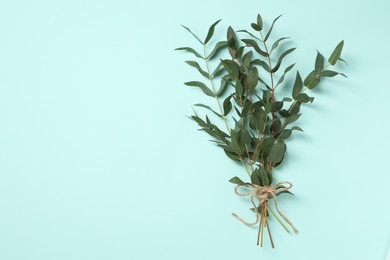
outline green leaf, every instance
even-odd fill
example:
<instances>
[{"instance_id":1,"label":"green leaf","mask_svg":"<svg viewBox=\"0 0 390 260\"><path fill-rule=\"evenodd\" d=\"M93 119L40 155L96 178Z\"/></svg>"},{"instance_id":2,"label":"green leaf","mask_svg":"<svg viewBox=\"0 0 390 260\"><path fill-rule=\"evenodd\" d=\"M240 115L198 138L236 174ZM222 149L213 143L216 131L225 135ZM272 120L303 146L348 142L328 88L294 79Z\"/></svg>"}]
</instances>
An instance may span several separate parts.
<instances>
[{"instance_id":1,"label":"green leaf","mask_svg":"<svg viewBox=\"0 0 390 260\"><path fill-rule=\"evenodd\" d=\"M248 71L246 81L248 85L248 88L252 91L256 86L258 82L258 71L256 67L253 67L252 69Z\"/></svg>"},{"instance_id":2,"label":"green leaf","mask_svg":"<svg viewBox=\"0 0 390 260\"><path fill-rule=\"evenodd\" d=\"M324 68L324 56L318 51L317 50L317 54L315 62L315 69L318 73L322 71Z\"/></svg>"},{"instance_id":3,"label":"green leaf","mask_svg":"<svg viewBox=\"0 0 390 260\"><path fill-rule=\"evenodd\" d=\"M268 63L264 61L259 59L256 59L252 61L253 66L254 65L258 65L262 66L262 67L265 71L270 72L270 69Z\"/></svg>"},{"instance_id":4,"label":"green leaf","mask_svg":"<svg viewBox=\"0 0 390 260\"><path fill-rule=\"evenodd\" d=\"M204 59L204 57L203 57L197 52L192 48L188 47L181 47L179 48L174 49L177 50L181 50L189 52L195 55L196 57Z\"/></svg>"},{"instance_id":5,"label":"green leaf","mask_svg":"<svg viewBox=\"0 0 390 260\"><path fill-rule=\"evenodd\" d=\"M301 93L299 94L295 97L295 101L296 100L302 103L306 103L310 102L312 103L314 99L314 97L310 97L305 93Z\"/></svg>"},{"instance_id":6,"label":"green leaf","mask_svg":"<svg viewBox=\"0 0 390 260\"><path fill-rule=\"evenodd\" d=\"M282 15L281 15L274 19L273 23L272 21L272 24L269 30L264 39L264 42L266 42L270 35L272 31L273 27L275 23Z\"/></svg>"},{"instance_id":7,"label":"green leaf","mask_svg":"<svg viewBox=\"0 0 390 260\"><path fill-rule=\"evenodd\" d=\"M340 58L337 59L341 61L344 63L345 63L346 67L348 65L346 61L344 59Z\"/></svg>"},{"instance_id":8,"label":"green leaf","mask_svg":"<svg viewBox=\"0 0 390 260\"><path fill-rule=\"evenodd\" d=\"M287 67L282 75L279 79L275 87L275 88L283 82L286 74L295 66L295 63Z\"/></svg>"},{"instance_id":9,"label":"green leaf","mask_svg":"<svg viewBox=\"0 0 390 260\"><path fill-rule=\"evenodd\" d=\"M246 184L238 177L234 177L230 179L229 182L233 183L234 184L241 185Z\"/></svg>"},{"instance_id":10,"label":"green leaf","mask_svg":"<svg viewBox=\"0 0 390 260\"><path fill-rule=\"evenodd\" d=\"M236 82L236 94L239 98L240 97L243 95L244 91L244 89L242 85L241 80L237 79Z\"/></svg>"},{"instance_id":11,"label":"green leaf","mask_svg":"<svg viewBox=\"0 0 390 260\"><path fill-rule=\"evenodd\" d=\"M273 73L277 71L279 68L281 64L284 57L285 57L296 49L297 48L292 48L290 49L289 49L282 53L279 58L277 62L277 63L274 68L272 68L271 72Z\"/></svg>"},{"instance_id":12,"label":"green leaf","mask_svg":"<svg viewBox=\"0 0 390 260\"><path fill-rule=\"evenodd\" d=\"M284 126L288 126L287 125L292 123L299 119L299 118L301 115L302 114L297 114L295 115L291 115L290 117L286 118L284 122Z\"/></svg>"},{"instance_id":13,"label":"green leaf","mask_svg":"<svg viewBox=\"0 0 390 260\"><path fill-rule=\"evenodd\" d=\"M320 78L318 76L318 72L315 70L314 70L305 78L304 82L304 86L310 89L314 89L319 84L320 80Z\"/></svg>"},{"instance_id":14,"label":"green leaf","mask_svg":"<svg viewBox=\"0 0 390 260\"><path fill-rule=\"evenodd\" d=\"M295 104L294 102L290 108L291 109L289 113L290 115L294 115L299 113L300 109L301 103L300 101L296 101Z\"/></svg>"},{"instance_id":15,"label":"green leaf","mask_svg":"<svg viewBox=\"0 0 390 260\"><path fill-rule=\"evenodd\" d=\"M336 47L329 58L328 61L331 65L335 65L338 59L340 58L344 43L344 41L341 41Z\"/></svg>"},{"instance_id":16,"label":"green leaf","mask_svg":"<svg viewBox=\"0 0 390 260\"><path fill-rule=\"evenodd\" d=\"M257 53L258 52L261 55L265 57L268 57L268 54L260 48L255 40L251 39L242 39L241 41L245 43L247 47L253 47Z\"/></svg>"},{"instance_id":17,"label":"green leaf","mask_svg":"<svg viewBox=\"0 0 390 260\"><path fill-rule=\"evenodd\" d=\"M198 123L198 125L202 126L200 127L204 127L206 126L206 122L196 115L194 115L190 117L194 120L194 121Z\"/></svg>"},{"instance_id":18,"label":"green leaf","mask_svg":"<svg viewBox=\"0 0 390 260\"><path fill-rule=\"evenodd\" d=\"M235 81L238 79L239 73L239 68L237 63L231 60L222 60L221 62L222 64L229 73L232 80Z\"/></svg>"},{"instance_id":19,"label":"green leaf","mask_svg":"<svg viewBox=\"0 0 390 260\"><path fill-rule=\"evenodd\" d=\"M214 33L215 27L221 20L219 20L217 21L210 26L208 33L205 39L204 44L207 44L212 37Z\"/></svg>"},{"instance_id":20,"label":"green leaf","mask_svg":"<svg viewBox=\"0 0 390 260\"><path fill-rule=\"evenodd\" d=\"M225 154L231 159L235 161L240 161L240 158L233 152L227 151L225 148L224 150Z\"/></svg>"},{"instance_id":21,"label":"green leaf","mask_svg":"<svg viewBox=\"0 0 390 260\"><path fill-rule=\"evenodd\" d=\"M192 81L188 82L183 83L188 86L194 87L198 87L199 88L207 95L213 97L215 97L214 93L207 87L204 83L196 81Z\"/></svg>"},{"instance_id":22,"label":"green leaf","mask_svg":"<svg viewBox=\"0 0 390 260\"><path fill-rule=\"evenodd\" d=\"M224 69L222 64L221 61L212 73L211 76L214 77L215 77L222 73L225 69Z\"/></svg>"},{"instance_id":23,"label":"green leaf","mask_svg":"<svg viewBox=\"0 0 390 260\"><path fill-rule=\"evenodd\" d=\"M227 36L228 46L232 48L236 49L236 36L234 31L232 27L230 26L229 25L227 32Z\"/></svg>"},{"instance_id":24,"label":"green leaf","mask_svg":"<svg viewBox=\"0 0 390 260\"><path fill-rule=\"evenodd\" d=\"M252 37L260 41L262 41L260 39L251 33L246 30L240 30L236 32L242 32L246 33Z\"/></svg>"},{"instance_id":25,"label":"green leaf","mask_svg":"<svg viewBox=\"0 0 390 260\"><path fill-rule=\"evenodd\" d=\"M259 26L257 24L253 23L251 23L251 27L256 31L260 31L261 30Z\"/></svg>"},{"instance_id":26,"label":"green leaf","mask_svg":"<svg viewBox=\"0 0 390 260\"><path fill-rule=\"evenodd\" d=\"M260 14L258 14L257 17L257 24L260 30L264 29L263 28L263 23L262 18Z\"/></svg>"},{"instance_id":27,"label":"green leaf","mask_svg":"<svg viewBox=\"0 0 390 260\"><path fill-rule=\"evenodd\" d=\"M284 142L282 140L278 140L273 146L269 155L268 156L268 161L272 161L273 164L276 164L282 161L283 159L286 148L286 146Z\"/></svg>"},{"instance_id":28,"label":"green leaf","mask_svg":"<svg viewBox=\"0 0 390 260\"><path fill-rule=\"evenodd\" d=\"M227 116L232 109L231 99L234 94L231 94L233 95L229 95L224 101L223 104L224 116Z\"/></svg>"},{"instance_id":29,"label":"green leaf","mask_svg":"<svg viewBox=\"0 0 390 260\"><path fill-rule=\"evenodd\" d=\"M228 85L228 81L230 80L230 75L225 75L221 80L221 84L219 89L216 94L218 96L224 95L223 94L226 89Z\"/></svg>"},{"instance_id":30,"label":"green leaf","mask_svg":"<svg viewBox=\"0 0 390 260\"><path fill-rule=\"evenodd\" d=\"M187 27L183 25L181 26L184 28L193 35L194 39L195 37L203 46L203 43L191 30Z\"/></svg>"},{"instance_id":31,"label":"green leaf","mask_svg":"<svg viewBox=\"0 0 390 260\"><path fill-rule=\"evenodd\" d=\"M302 90L303 86L302 78L301 77L298 71L297 72L295 82L293 86L292 95L295 100L296 98L296 96L300 94Z\"/></svg>"},{"instance_id":32,"label":"green leaf","mask_svg":"<svg viewBox=\"0 0 390 260\"><path fill-rule=\"evenodd\" d=\"M319 76L324 77L333 77L337 75L340 75L346 78L348 77L345 74L336 72L334 71L329 70L325 70L323 71L319 74Z\"/></svg>"},{"instance_id":33,"label":"green leaf","mask_svg":"<svg viewBox=\"0 0 390 260\"><path fill-rule=\"evenodd\" d=\"M270 53L272 53L274 49L276 49L281 41L291 38L289 37L283 37L274 42L274 44L272 45Z\"/></svg>"},{"instance_id":34,"label":"green leaf","mask_svg":"<svg viewBox=\"0 0 390 260\"><path fill-rule=\"evenodd\" d=\"M251 63L252 51L250 51L246 53L245 54L242 59L242 65L249 69Z\"/></svg>"},{"instance_id":35,"label":"green leaf","mask_svg":"<svg viewBox=\"0 0 390 260\"><path fill-rule=\"evenodd\" d=\"M219 117L222 118L222 115L215 111L209 106L202 104L198 103L200 104L194 104L194 106L201 107L205 108L209 110Z\"/></svg>"},{"instance_id":36,"label":"green leaf","mask_svg":"<svg viewBox=\"0 0 390 260\"><path fill-rule=\"evenodd\" d=\"M291 129L291 130L295 130L298 131L303 132L302 128L301 128L297 126L293 126Z\"/></svg>"},{"instance_id":37,"label":"green leaf","mask_svg":"<svg viewBox=\"0 0 390 260\"><path fill-rule=\"evenodd\" d=\"M195 61L185 61L186 63L195 68L205 77L208 78L210 78L209 74L201 68L199 64Z\"/></svg>"},{"instance_id":38,"label":"green leaf","mask_svg":"<svg viewBox=\"0 0 390 260\"><path fill-rule=\"evenodd\" d=\"M218 52L224 48L226 48L227 44L227 41L221 41L217 43L212 51L207 57L207 59L212 59Z\"/></svg>"},{"instance_id":39,"label":"green leaf","mask_svg":"<svg viewBox=\"0 0 390 260\"><path fill-rule=\"evenodd\" d=\"M251 175L251 180L252 184L254 184L260 186L262 185L261 181L261 177L259 171L259 169L257 169L253 171Z\"/></svg>"},{"instance_id":40,"label":"green leaf","mask_svg":"<svg viewBox=\"0 0 390 260\"><path fill-rule=\"evenodd\" d=\"M292 130L290 129L284 129L284 131L283 129L277 137L279 139L283 140L287 139L291 136Z\"/></svg>"}]
</instances>

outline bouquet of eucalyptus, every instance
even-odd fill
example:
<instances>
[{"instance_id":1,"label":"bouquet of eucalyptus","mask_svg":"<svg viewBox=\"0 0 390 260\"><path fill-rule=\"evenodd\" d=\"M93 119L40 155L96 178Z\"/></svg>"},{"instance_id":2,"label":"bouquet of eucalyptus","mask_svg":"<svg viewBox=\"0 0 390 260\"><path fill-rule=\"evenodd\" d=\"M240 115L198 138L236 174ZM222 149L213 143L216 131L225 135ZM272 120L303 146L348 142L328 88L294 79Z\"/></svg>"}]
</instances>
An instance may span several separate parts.
<instances>
[{"instance_id":1,"label":"bouquet of eucalyptus","mask_svg":"<svg viewBox=\"0 0 390 260\"><path fill-rule=\"evenodd\" d=\"M187 27L182 26L200 42L201 52L189 47L183 47L175 49L189 52L199 59L186 61L186 63L197 70L207 83L199 81L188 81L185 85L198 88L206 95L210 97L213 104L195 104L194 106L203 108L217 116L226 129L211 121L207 114L203 119L195 112L191 117L201 128L205 132L213 137L213 142L222 149L228 158L241 164L248 178L244 181L238 177L231 178L229 182L236 184L235 193L240 196L249 196L255 216L255 221L248 222L233 213L234 217L247 225L255 225L259 223L257 239L257 244L262 246L264 229L267 229L272 248L274 244L267 219L272 215L281 224L286 231L290 232L288 226L296 233L298 232L290 220L280 211L277 201L277 196L283 193L291 193L292 184L288 182L273 183L274 168L278 167L282 163L285 156L287 139L296 131L304 131L294 123L301 117L300 108L303 103L312 103L314 98L305 93L319 86L320 82L325 78L339 75L346 76L329 68L339 62L347 63L340 57L344 42L340 41L327 60L321 53L317 52L313 70L303 79L297 70L294 83L290 86L284 81L287 74L293 69L295 64L284 66L283 61L295 48L283 49L281 43L289 38L282 37L270 44L271 34L275 23L280 17L274 20L268 30L264 30L262 17L258 14L256 22L251 24L252 32L245 30L234 31L232 27L227 28L227 40L218 41L214 46L209 46L216 27L220 20L211 25L206 36L203 41ZM291 97L278 97L278 89L291 87ZM211 61L217 64L215 68L211 68ZM274 209L269 205L273 201ZM289 225L284 225L283 220Z\"/></svg>"}]
</instances>

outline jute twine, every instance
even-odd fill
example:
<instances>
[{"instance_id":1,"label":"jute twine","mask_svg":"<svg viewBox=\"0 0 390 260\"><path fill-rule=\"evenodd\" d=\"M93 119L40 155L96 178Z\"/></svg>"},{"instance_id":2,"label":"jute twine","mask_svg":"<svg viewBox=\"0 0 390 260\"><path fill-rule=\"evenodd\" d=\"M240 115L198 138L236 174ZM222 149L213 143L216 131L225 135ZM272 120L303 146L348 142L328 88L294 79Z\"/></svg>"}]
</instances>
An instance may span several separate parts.
<instances>
[{"instance_id":1,"label":"jute twine","mask_svg":"<svg viewBox=\"0 0 390 260\"><path fill-rule=\"evenodd\" d=\"M247 225L253 225L257 224L259 220L259 215L258 206L253 199L256 197L259 201L259 205L263 205L264 202L268 202L269 196L273 197L275 207L280 216L290 225L294 232L294 233L298 233L298 231L287 217L283 214L281 212L278 207L277 199L276 195L282 192L287 191L292 188L293 185L289 182L280 182L273 186L260 186L253 184L248 183L242 184L238 184L235 188L235 193L239 196L250 196L250 199L255 211L256 220L253 222L248 222L244 220L234 213L232 213L238 220ZM245 187L250 189L250 191L245 193L241 193L237 190L241 187Z\"/></svg>"}]
</instances>

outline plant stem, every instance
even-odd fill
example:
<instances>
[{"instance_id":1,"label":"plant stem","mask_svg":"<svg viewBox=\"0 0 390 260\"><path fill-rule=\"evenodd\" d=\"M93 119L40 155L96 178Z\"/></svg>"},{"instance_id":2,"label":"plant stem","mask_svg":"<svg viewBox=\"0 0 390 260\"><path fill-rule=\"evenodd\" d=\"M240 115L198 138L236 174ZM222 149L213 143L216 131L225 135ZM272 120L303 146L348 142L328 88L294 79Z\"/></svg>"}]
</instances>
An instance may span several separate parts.
<instances>
[{"instance_id":1,"label":"plant stem","mask_svg":"<svg viewBox=\"0 0 390 260\"><path fill-rule=\"evenodd\" d=\"M203 43L203 50L204 58L206 65L207 71L211 85L214 95L215 98L217 102L221 115L226 127L229 134L231 134L231 130L228 124L222 108L218 97L216 93L216 91L213 80L210 70L209 65L209 61L207 57L206 51L206 47ZM239 158L245 170L249 177L251 176L244 161L242 157L240 156Z\"/></svg>"},{"instance_id":2,"label":"plant stem","mask_svg":"<svg viewBox=\"0 0 390 260\"><path fill-rule=\"evenodd\" d=\"M268 219L266 219L266 224L270 240L272 248L275 248L274 244L270 230L269 224L268 223Z\"/></svg>"},{"instance_id":3,"label":"plant stem","mask_svg":"<svg viewBox=\"0 0 390 260\"><path fill-rule=\"evenodd\" d=\"M209 68L209 64L208 59L206 53L206 48L204 44L203 46L204 58L206 63L207 73L208 71L209 78L213 92L217 102L222 118L224 122L229 133L230 135L231 131L229 127L225 116L218 97L216 93L215 87L213 81L211 73Z\"/></svg>"},{"instance_id":4,"label":"plant stem","mask_svg":"<svg viewBox=\"0 0 390 260\"><path fill-rule=\"evenodd\" d=\"M273 75L272 68L272 64L269 52L267 46L266 41L265 43L264 38L262 33L260 30L260 35L263 43L264 45L265 51L267 55L269 68L270 68L270 75L272 91L272 104L271 109L273 110L274 102L274 95L275 89ZM274 120L273 122L272 120L271 131L272 137L274 134ZM273 121L275 116L273 111L272 112L272 119Z\"/></svg>"},{"instance_id":5,"label":"plant stem","mask_svg":"<svg viewBox=\"0 0 390 260\"><path fill-rule=\"evenodd\" d=\"M275 218L286 231L288 233L290 233L289 229L284 225L284 224L275 213L269 205L267 205L267 207L268 209Z\"/></svg>"}]
</instances>

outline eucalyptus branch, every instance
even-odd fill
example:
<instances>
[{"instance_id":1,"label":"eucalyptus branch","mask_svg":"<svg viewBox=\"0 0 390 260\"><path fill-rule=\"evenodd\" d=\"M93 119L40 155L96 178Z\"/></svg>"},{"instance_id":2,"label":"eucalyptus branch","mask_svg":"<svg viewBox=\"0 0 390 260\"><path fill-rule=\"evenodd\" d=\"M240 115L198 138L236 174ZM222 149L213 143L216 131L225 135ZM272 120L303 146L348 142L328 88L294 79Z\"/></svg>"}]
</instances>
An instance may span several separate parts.
<instances>
[{"instance_id":1,"label":"eucalyptus branch","mask_svg":"<svg viewBox=\"0 0 390 260\"><path fill-rule=\"evenodd\" d=\"M275 18L266 34L263 30L263 21L259 14L256 22L251 24L252 28L260 34L260 38L245 30L236 31L247 34L252 38L246 39L238 38L232 27L228 27L226 41L219 41L210 53L206 53L206 47L213 36L215 28L220 20L212 24L204 41L197 37L189 28L182 26L188 31L203 45L203 55L199 54L196 50L190 47L182 47L176 49L186 51L204 61L205 70L195 61L185 61L208 80L211 88L199 81L188 81L185 85L198 88L206 95L216 100L218 107L218 112L204 103L195 105L207 109L222 119L227 129L227 133L219 129L218 125L213 124L208 116L204 119L200 118L196 113L190 117L208 134L213 137L215 143L221 148L229 158L242 164L251 182L243 182L239 177L233 177L230 182L236 184L235 193L240 196L249 196L256 216L256 222L247 222L233 214L239 220L248 225L259 224L257 243L262 246L264 229L268 231L272 247L274 246L268 220L269 211L288 233L289 231L281 219L291 226L294 232L298 231L289 220L279 211L276 195L288 191L293 185L289 182L281 182L273 185L273 169L281 164L286 156L287 142L293 131L303 131L298 125L291 126L302 116L299 112L301 103L313 102L314 98L306 94L306 90L316 89L323 78L339 75L346 77L344 74L328 69L339 61L346 62L340 58L344 42L339 43L327 60L329 64L325 65L325 57L317 51L314 68L303 80L297 70L294 84L292 88L291 97L277 98L275 90L279 85L286 85L283 78L293 69L295 63L286 67L276 83L274 75L282 66L283 59L296 49L292 48L283 51L272 63L271 54L276 48L280 48L279 43L289 37L282 37L275 41L272 46L267 44L276 21L281 17ZM224 49L228 50L230 57L224 57L214 71L210 71L210 60L216 58L216 53ZM268 72L270 79L270 85L260 78L261 74L256 66ZM221 73L221 87L217 90L214 81ZM234 125L230 126L226 116L233 114ZM249 193L240 193L237 189L242 186L249 189ZM233 93L223 96L227 87L235 89ZM271 199L275 201L276 214L269 205ZM285 102L293 102L288 109L284 108ZM256 95L256 88L261 90L262 95ZM266 85L266 89L260 88L260 84ZM241 46L241 42L245 42L245 46ZM252 47L254 52L247 50ZM255 204L255 197L259 203Z\"/></svg>"}]
</instances>

